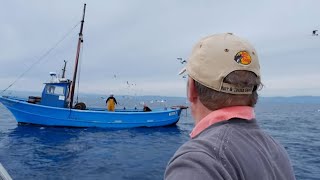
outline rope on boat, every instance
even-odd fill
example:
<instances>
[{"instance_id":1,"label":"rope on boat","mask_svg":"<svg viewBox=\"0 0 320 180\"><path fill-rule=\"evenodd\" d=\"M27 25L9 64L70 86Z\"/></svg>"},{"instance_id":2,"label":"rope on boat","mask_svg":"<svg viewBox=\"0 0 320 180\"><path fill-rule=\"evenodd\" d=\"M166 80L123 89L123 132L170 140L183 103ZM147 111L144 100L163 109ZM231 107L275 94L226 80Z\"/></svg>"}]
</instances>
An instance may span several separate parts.
<instances>
[{"instance_id":1,"label":"rope on boat","mask_svg":"<svg viewBox=\"0 0 320 180\"><path fill-rule=\"evenodd\" d=\"M41 61L53 51L60 43L68 37L71 33L81 22L78 22L75 26L68 31L58 42L54 44L54 46L47 51L41 56L40 55L39 59L35 62L25 71L15 80L6 88L0 92L1 95L3 93L11 87L19 80L28 72L37 64Z\"/></svg>"}]
</instances>

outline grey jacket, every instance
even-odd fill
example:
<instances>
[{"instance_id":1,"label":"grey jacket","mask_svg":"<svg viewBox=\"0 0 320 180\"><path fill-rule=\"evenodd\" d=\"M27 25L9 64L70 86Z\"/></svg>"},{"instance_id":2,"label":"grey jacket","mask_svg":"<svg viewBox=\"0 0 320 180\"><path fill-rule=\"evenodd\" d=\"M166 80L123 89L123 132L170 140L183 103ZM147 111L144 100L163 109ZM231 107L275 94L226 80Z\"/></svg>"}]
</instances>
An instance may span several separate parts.
<instances>
[{"instance_id":1,"label":"grey jacket","mask_svg":"<svg viewBox=\"0 0 320 180\"><path fill-rule=\"evenodd\" d=\"M249 121L235 118L230 120L214 124L202 132L197 136L181 146L169 162L165 174L165 180L205 180L209 179L220 180L294 180L295 178L292 166L285 149L270 136L263 132L258 126L255 120Z\"/></svg>"}]
</instances>

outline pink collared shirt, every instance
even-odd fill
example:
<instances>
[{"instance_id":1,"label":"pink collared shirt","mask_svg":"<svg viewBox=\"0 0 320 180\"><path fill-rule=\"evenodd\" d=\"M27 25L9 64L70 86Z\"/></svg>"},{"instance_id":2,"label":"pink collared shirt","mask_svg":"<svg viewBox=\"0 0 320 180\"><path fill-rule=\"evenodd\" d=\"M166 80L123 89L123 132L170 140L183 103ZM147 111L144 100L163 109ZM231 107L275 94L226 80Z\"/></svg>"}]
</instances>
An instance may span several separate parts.
<instances>
[{"instance_id":1,"label":"pink collared shirt","mask_svg":"<svg viewBox=\"0 0 320 180\"><path fill-rule=\"evenodd\" d=\"M205 117L195 126L190 135L191 138L193 138L199 134L204 130L213 124L223 121L225 121L234 118L239 118L244 119L251 120L255 118L255 115L253 107L247 106L231 106L233 107L228 107L220 109L213 111Z\"/></svg>"}]
</instances>

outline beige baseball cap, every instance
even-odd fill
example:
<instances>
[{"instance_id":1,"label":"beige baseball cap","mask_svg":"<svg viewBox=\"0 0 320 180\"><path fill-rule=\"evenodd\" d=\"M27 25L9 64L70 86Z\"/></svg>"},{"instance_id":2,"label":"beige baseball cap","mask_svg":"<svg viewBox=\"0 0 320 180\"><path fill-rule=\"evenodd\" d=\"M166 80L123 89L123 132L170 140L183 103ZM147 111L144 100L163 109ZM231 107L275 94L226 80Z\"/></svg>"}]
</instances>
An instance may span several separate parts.
<instances>
[{"instance_id":1,"label":"beige baseball cap","mask_svg":"<svg viewBox=\"0 0 320 180\"><path fill-rule=\"evenodd\" d=\"M183 74L185 71L192 78L203 85L214 90L231 94L253 94L251 93L257 89L253 86L243 87L238 87L234 85L223 82L224 78L233 71L240 70L250 71L254 73L260 78L260 67L258 58L257 53L253 46L247 41L241 38L230 33L224 33L222 34L217 34L206 37L202 39L195 45L189 58L186 67L178 74Z\"/></svg>"}]
</instances>

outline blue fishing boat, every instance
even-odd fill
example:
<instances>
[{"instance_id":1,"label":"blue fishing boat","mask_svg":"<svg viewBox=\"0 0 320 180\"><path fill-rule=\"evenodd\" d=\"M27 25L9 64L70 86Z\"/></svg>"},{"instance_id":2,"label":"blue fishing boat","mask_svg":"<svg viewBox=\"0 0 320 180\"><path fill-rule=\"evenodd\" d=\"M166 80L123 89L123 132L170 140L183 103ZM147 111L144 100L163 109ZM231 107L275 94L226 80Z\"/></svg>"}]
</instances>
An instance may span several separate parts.
<instances>
[{"instance_id":1,"label":"blue fishing boat","mask_svg":"<svg viewBox=\"0 0 320 180\"><path fill-rule=\"evenodd\" d=\"M18 123L19 124L32 124L50 126L77 127L90 127L113 128L152 127L174 125L179 121L181 111L188 107L178 106L167 108L153 109L152 111L146 112L142 110L134 109L107 111L106 108L90 108L86 107L85 103L81 102L74 103L75 82L76 82L79 57L81 47L83 40L83 35L82 33L84 21L86 4L84 4L83 15L80 30L75 61L75 65L72 80L66 79L64 76L65 73L66 61L63 70L62 78L57 78L55 73L50 74L53 78L52 82L45 83L41 97L31 96L27 99L5 96L0 96L0 101L13 115Z\"/></svg>"}]
</instances>

